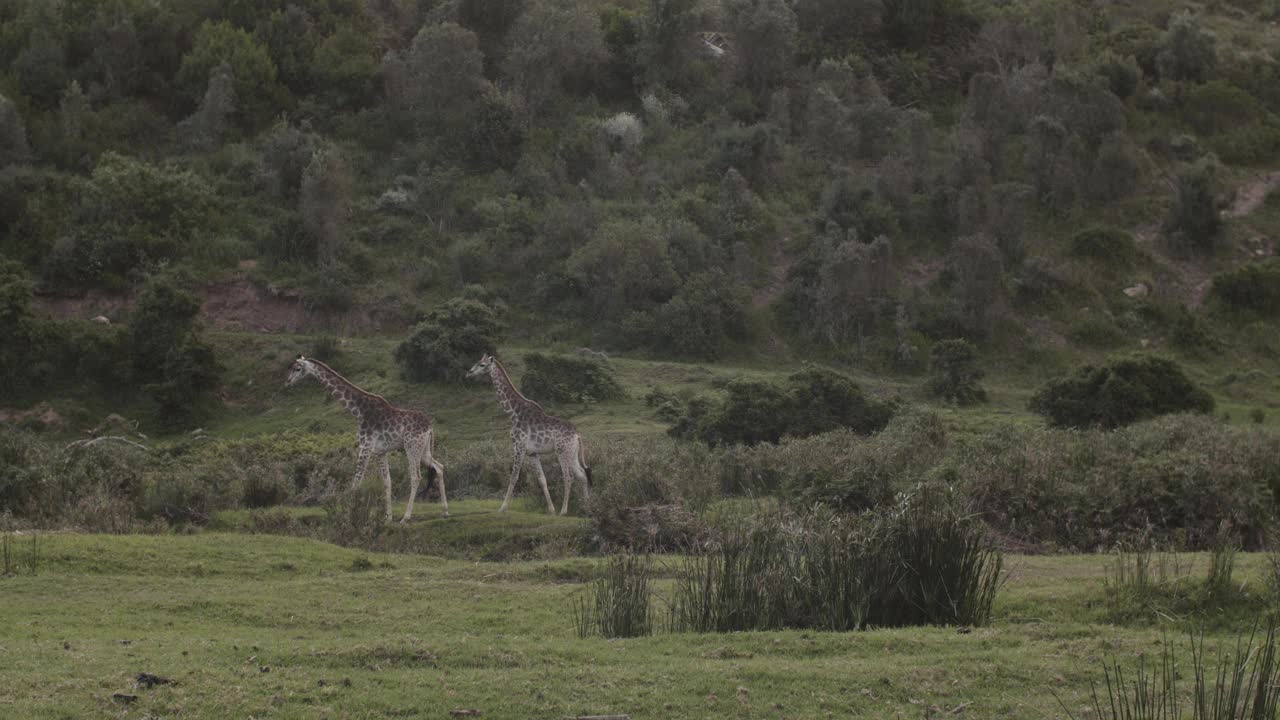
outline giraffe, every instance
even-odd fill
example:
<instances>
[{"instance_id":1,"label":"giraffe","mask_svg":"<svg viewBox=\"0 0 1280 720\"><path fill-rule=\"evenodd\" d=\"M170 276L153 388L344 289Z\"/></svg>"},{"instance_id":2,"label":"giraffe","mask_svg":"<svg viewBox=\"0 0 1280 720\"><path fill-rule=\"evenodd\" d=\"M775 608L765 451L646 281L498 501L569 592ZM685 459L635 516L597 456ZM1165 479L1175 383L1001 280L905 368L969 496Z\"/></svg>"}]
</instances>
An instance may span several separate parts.
<instances>
[{"instance_id":1,"label":"giraffe","mask_svg":"<svg viewBox=\"0 0 1280 720\"><path fill-rule=\"evenodd\" d=\"M439 490L444 516L449 517L443 466L433 458L434 432L432 420L421 412L395 407L382 397L362 390L320 361L300 355L290 367L285 386L290 386L306 376L313 377L328 389L331 395L358 419L357 464L351 488L359 487L372 458L379 458L385 491L386 517L389 522L392 518L392 484L387 452L401 448L406 452L410 486L408 502L401 524L407 522L411 517L420 479L420 463L428 467L428 482L433 474Z\"/></svg>"},{"instance_id":2,"label":"giraffe","mask_svg":"<svg viewBox=\"0 0 1280 720\"><path fill-rule=\"evenodd\" d=\"M558 458L564 481L564 497L560 514L567 514L573 478L582 481L584 498L590 498L591 469L586 465L584 444L578 431L572 423L548 414L539 404L526 398L517 390L504 369L495 357L486 354L467 372L466 377L473 378L487 373L492 381L503 409L512 419L512 451L514 459L507 491L499 512L508 509L525 458L530 459L536 471L549 513L554 513L555 509L540 458L542 454L554 452Z\"/></svg>"}]
</instances>

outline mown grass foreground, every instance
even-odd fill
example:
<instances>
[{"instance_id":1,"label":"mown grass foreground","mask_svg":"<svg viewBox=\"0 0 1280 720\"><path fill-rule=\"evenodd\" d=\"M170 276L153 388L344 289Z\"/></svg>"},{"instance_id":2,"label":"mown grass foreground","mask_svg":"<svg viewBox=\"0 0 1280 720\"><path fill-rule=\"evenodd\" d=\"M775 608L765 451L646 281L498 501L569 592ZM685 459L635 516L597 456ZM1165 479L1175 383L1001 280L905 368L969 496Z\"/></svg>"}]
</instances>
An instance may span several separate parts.
<instances>
[{"instance_id":1,"label":"mown grass foreground","mask_svg":"<svg viewBox=\"0 0 1280 720\"><path fill-rule=\"evenodd\" d=\"M1103 561L1097 556L1012 558L1013 573L997 602L993 624L982 628L923 628L842 633L796 631L724 634L664 634L628 640L578 639L571 614L572 600L591 576L592 561L579 559L492 564L409 555L368 554L307 539L209 532L190 536L42 535L38 570L0 579L0 717L448 718L450 709L480 709L486 718L556 718L595 714L627 714L634 718L921 718L959 709L964 717L1063 717L1056 695L1079 716L1104 659L1132 662L1139 653L1157 653L1163 642L1186 638L1182 627L1159 627L1154 621L1109 625L1103 599ZM1209 646L1232 641L1247 622L1219 615L1210 622ZM1246 555L1235 581L1258 586L1265 558ZM172 684L138 688L134 679L144 671L173 680ZM137 700L112 699L119 692Z\"/></svg>"}]
</instances>

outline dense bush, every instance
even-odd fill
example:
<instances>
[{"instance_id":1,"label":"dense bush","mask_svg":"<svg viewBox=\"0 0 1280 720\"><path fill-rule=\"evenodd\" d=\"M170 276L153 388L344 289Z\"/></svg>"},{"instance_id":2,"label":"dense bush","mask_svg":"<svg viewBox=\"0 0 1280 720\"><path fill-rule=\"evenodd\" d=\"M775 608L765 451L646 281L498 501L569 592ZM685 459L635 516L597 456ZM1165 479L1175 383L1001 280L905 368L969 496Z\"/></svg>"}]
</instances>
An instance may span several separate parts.
<instances>
[{"instance_id":1,"label":"dense bush","mask_svg":"<svg viewBox=\"0 0 1280 720\"><path fill-rule=\"evenodd\" d=\"M493 352L501 329L499 310L478 300L463 297L454 298L431 310L423 321L417 324L408 338L398 345L394 353L395 358L408 378L415 381L460 381L468 368L484 354Z\"/></svg>"},{"instance_id":2,"label":"dense bush","mask_svg":"<svg viewBox=\"0 0 1280 720\"><path fill-rule=\"evenodd\" d=\"M1070 239L1070 250L1072 255L1093 260L1113 268L1125 268L1131 266L1139 254L1131 234L1127 232L1110 226L1090 226L1072 235Z\"/></svg>"},{"instance_id":3,"label":"dense bush","mask_svg":"<svg viewBox=\"0 0 1280 720\"><path fill-rule=\"evenodd\" d=\"M210 346L203 340L197 320L199 302L193 295L183 290L168 278L157 277L149 280L139 293L138 300L129 322L129 346L131 351L133 375L157 403L160 418L180 426L191 422L205 414L221 381L223 369Z\"/></svg>"},{"instance_id":4,"label":"dense bush","mask_svg":"<svg viewBox=\"0 0 1280 720\"><path fill-rule=\"evenodd\" d=\"M1029 408L1056 426L1081 428L1090 427L1114 428L1159 415L1189 411L1206 413L1212 411L1215 404L1212 396L1192 382L1178 364L1170 359L1144 354L1133 355L1115 359L1101 366L1086 365L1041 387L1029 400Z\"/></svg>"},{"instance_id":5,"label":"dense bush","mask_svg":"<svg viewBox=\"0 0 1280 720\"><path fill-rule=\"evenodd\" d=\"M722 461L722 482L737 485L728 490L776 493L799 508L818 503L844 511L858 511L879 506L890 501L894 494L925 478L930 467L939 460L945 447L945 433L940 419L932 413L902 412L895 416L884 429L868 437L861 437L851 430L840 429L804 438L788 438L775 445L762 445L739 452L726 453Z\"/></svg>"},{"instance_id":6,"label":"dense bush","mask_svg":"<svg viewBox=\"0 0 1280 720\"><path fill-rule=\"evenodd\" d=\"M1275 513L1280 481L1278 449L1263 431L1233 427L1203 415L1174 415L1110 432L1073 432L1005 426L979 436L959 440L942 467L995 528L1023 542L1081 550L1107 548L1137 534L1148 534L1160 543L1194 549L1207 547L1225 522L1253 549L1262 546Z\"/></svg>"},{"instance_id":7,"label":"dense bush","mask_svg":"<svg viewBox=\"0 0 1280 720\"><path fill-rule=\"evenodd\" d=\"M1212 296L1234 312L1248 312L1274 316L1280 312L1280 259L1270 258L1265 261L1245 264L1233 269L1216 274L1213 278L1211 290Z\"/></svg>"},{"instance_id":8,"label":"dense bush","mask_svg":"<svg viewBox=\"0 0 1280 720\"><path fill-rule=\"evenodd\" d=\"M864 434L883 428L893 413L893 404L868 397L857 383L840 373L818 368L810 368L789 377L785 387L770 382L738 379L730 382L725 388L727 395L721 403L688 403L685 416L672 427L672 434L678 437L695 438L713 445L754 444L765 442L776 442L784 436L806 436L842 427Z\"/></svg>"},{"instance_id":9,"label":"dense bush","mask_svg":"<svg viewBox=\"0 0 1280 720\"><path fill-rule=\"evenodd\" d=\"M1175 201L1164 224L1164 229L1172 246L1182 252L1209 252L1216 248L1222 225L1216 202L1217 182L1217 165L1211 162L1203 161L1195 165L1185 168L1177 176Z\"/></svg>"},{"instance_id":10,"label":"dense bush","mask_svg":"<svg viewBox=\"0 0 1280 720\"><path fill-rule=\"evenodd\" d=\"M567 356L548 355L541 353L529 353L523 356L526 368L520 383L520 389L527 396L540 402L587 403L619 399L626 395L610 366L593 360Z\"/></svg>"},{"instance_id":11,"label":"dense bush","mask_svg":"<svg viewBox=\"0 0 1280 720\"><path fill-rule=\"evenodd\" d=\"M689 559L676 584L670 626L676 631L715 632L801 628L845 631L871 627L894 627L918 625L983 625L989 620L992 604L1001 582L1002 556L988 538L985 526L965 509L959 498L939 488L919 487L887 508L858 517L839 516L820 511L807 515L765 517L725 533L718 544L703 556Z\"/></svg>"},{"instance_id":12,"label":"dense bush","mask_svg":"<svg viewBox=\"0 0 1280 720\"><path fill-rule=\"evenodd\" d=\"M987 394L980 382L985 373L977 366L978 357L976 348L968 340L954 339L937 343L930 349L930 360L934 375L929 381L927 387L931 395L961 405L969 405L986 402Z\"/></svg>"}]
</instances>

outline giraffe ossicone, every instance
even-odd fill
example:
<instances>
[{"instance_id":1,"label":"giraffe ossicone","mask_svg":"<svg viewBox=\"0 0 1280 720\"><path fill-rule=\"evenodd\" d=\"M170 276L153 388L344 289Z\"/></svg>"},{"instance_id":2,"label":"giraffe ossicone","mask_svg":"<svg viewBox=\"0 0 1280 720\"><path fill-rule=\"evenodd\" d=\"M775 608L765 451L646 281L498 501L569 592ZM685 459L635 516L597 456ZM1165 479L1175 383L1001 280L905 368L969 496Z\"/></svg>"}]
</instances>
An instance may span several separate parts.
<instances>
[{"instance_id":1,"label":"giraffe ossicone","mask_svg":"<svg viewBox=\"0 0 1280 720\"><path fill-rule=\"evenodd\" d=\"M449 516L443 467L434 457L434 427L431 418L418 411L396 407L380 396L363 390L320 361L300 355L292 364L286 379L286 386L291 386L306 376L313 377L328 389L331 395L357 418L357 463L351 489L359 486L372 459L377 458L380 462L385 491L386 519L392 520L392 485L387 453L397 449L405 451L410 482L410 492L402 523L411 518L420 480L420 466L428 467L428 481L434 475L439 491L444 516Z\"/></svg>"},{"instance_id":2,"label":"giraffe ossicone","mask_svg":"<svg viewBox=\"0 0 1280 720\"><path fill-rule=\"evenodd\" d=\"M494 385L500 404L511 419L513 464L506 495L499 511L504 511L508 508L524 462L528 458L535 468L549 514L555 511L540 458L542 454L555 453L561 467L564 483L564 495L560 515L567 514L573 479L577 479L582 483L584 499L590 497L591 470L586 463L584 444L578 431L572 423L549 414L537 403L523 396L515 387L506 371L493 355L486 354L465 374L468 379L487 374Z\"/></svg>"}]
</instances>

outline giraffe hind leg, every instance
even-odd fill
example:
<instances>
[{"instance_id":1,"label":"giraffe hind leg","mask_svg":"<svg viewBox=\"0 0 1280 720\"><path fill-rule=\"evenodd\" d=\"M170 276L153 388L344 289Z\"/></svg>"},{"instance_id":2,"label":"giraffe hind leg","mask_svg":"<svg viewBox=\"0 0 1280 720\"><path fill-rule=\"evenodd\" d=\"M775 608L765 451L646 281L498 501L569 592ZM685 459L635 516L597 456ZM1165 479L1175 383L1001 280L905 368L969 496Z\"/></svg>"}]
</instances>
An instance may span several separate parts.
<instances>
[{"instance_id":1,"label":"giraffe hind leg","mask_svg":"<svg viewBox=\"0 0 1280 720\"><path fill-rule=\"evenodd\" d=\"M548 514L554 514L555 510L554 502L551 497L544 470L538 456L533 456L532 459L547 506Z\"/></svg>"},{"instance_id":2,"label":"giraffe hind leg","mask_svg":"<svg viewBox=\"0 0 1280 720\"><path fill-rule=\"evenodd\" d=\"M430 456L427 460L428 472L428 478L433 475L437 483L442 505L442 512L444 517L449 517L449 511L445 484L444 469L443 465Z\"/></svg>"},{"instance_id":3,"label":"giraffe hind leg","mask_svg":"<svg viewBox=\"0 0 1280 720\"><path fill-rule=\"evenodd\" d=\"M574 474L571 470L574 465L574 449L570 447L560 453L559 462L561 467L564 484L564 495L560 515L566 515L568 510L570 500L572 484Z\"/></svg>"},{"instance_id":4,"label":"giraffe hind leg","mask_svg":"<svg viewBox=\"0 0 1280 720\"><path fill-rule=\"evenodd\" d=\"M385 516L387 521L390 522L392 518L392 506L393 502L392 491L392 481L390 471L388 456L384 453L380 458L381 472L383 479L384 487L385 509Z\"/></svg>"}]
</instances>

